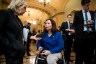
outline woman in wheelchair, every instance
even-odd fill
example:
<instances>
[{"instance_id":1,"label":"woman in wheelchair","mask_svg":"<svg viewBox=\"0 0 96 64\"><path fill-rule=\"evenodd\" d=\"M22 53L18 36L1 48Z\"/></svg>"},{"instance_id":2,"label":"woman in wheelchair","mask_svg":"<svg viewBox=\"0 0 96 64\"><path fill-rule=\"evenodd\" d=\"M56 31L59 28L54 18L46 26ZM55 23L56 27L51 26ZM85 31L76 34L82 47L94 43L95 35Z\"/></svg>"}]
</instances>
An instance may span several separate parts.
<instances>
[{"instance_id":1,"label":"woman in wheelchair","mask_svg":"<svg viewBox=\"0 0 96 64\"><path fill-rule=\"evenodd\" d=\"M62 38L61 33L57 31L56 26L56 24L54 20L52 19L47 19L45 22L44 27L44 31L43 32L45 36L46 37L41 37L41 38L37 43L37 47L38 51L42 52L39 54L46 55L47 56L47 60L46 58L47 61L47 64L57 64L57 62L61 57L62 59L61 51L63 50L64 46L64 42ZM43 50L44 51L42 51L42 50Z\"/></svg>"}]
</instances>

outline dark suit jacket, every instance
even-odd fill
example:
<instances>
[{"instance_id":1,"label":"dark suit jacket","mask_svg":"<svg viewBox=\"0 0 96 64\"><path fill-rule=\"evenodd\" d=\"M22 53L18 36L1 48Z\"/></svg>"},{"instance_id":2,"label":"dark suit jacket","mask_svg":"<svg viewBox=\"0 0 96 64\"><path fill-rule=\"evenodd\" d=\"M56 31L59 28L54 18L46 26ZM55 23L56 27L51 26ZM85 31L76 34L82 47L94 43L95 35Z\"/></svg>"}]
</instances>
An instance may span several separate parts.
<instances>
[{"instance_id":1,"label":"dark suit jacket","mask_svg":"<svg viewBox=\"0 0 96 64\"><path fill-rule=\"evenodd\" d=\"M65 41L67 39L68 35L69 32L65 30L68 29L68 23L67 22L63 22L61 25L60 29L63 33L63 37L65 37ZM72 23L70 23L70 28L72 28Z\"/></svg>"},{"instance_id":2,"label":"dark suit jacket","mask_svg":"<svg viewBox=\"0 0 96 64\"><path fill-rule=\"evenodd\" d=\"M8 9L9 10L0 10L0 50L3 51L1 50L7 51L7 49L9 53L10 51L9 52L10 49L17 50L23 49L23 41L22 37L23 33L22 35L23 26L19 18L18 19L18 15L17 17L12 10Z\"/></svg>"},{"instance_id":3,"label":"dark suit jacket","mask_svg":"<svg viewBox=\"0 0 96 64\"><path fill-rule=\"evenodd\" d=\"M68 23L67 22L63 22L60 28L61 31L67 35L68 35L68 31L65 30L68 29ZM70 23L70 28L72 28L72 23Z\"/></svg>"},{"instance_id":4,"label":"dark suit jacket","mask_svg":"<svg viewBox=\"0 0 96 64\"><path fill-rule=\"evenodd\" d=\"M84 26L83 28L84 24L84 20L82 10L81 10L77 12L76 11L74 18L73 26L75 30L75 33L77 37L75 38L81 38L82 37ZM94 20L94 12L93 11L89 11L91 15L91 20ZM94 27L92 27L93 33L94 31Z\"/></svg>"},{"instance_id":5,"label":"dark suit jacket","mask_svg":"<svg viewBox=\"0 0 96 64\"><path fill-rule=\"evenodd\" d=\"M90 33L85 32L83 30L84 29L84 18L83 18L83 13L82 13L82 10L78 11L75 13L75 16L74 16L74 22L73 22L73 26L75 30L75 41L74 41L74 46L75 48L74 49L75 49L75 51L78 50L80 48L80 49L83 49L84 47L89 48L90 47L90 48L93 47L93 43L94 43L94 37L95 37L95 33L94 33L94 27L92 27L93 32ZM94 20L94 12L93 11L89 11L91 15L91 20ZM91 43L90 43L91 40ZM91 46L91 47L90 46Z\"/></svg>"}]
</instances>

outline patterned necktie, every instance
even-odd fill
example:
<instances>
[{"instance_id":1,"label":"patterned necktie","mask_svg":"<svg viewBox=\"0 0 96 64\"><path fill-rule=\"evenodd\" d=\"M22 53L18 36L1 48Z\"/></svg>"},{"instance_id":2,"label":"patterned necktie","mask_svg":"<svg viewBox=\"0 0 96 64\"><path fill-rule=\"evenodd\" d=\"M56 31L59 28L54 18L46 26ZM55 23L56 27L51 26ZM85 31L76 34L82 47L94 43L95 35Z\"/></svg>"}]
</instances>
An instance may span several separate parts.
<instances>
[{"instance_id":1,"label":"patterned necktie","mask_svg":"<svg viewBox=\"0 0 96 64\"><path fill-rule=\"evenodd\" d=\"M85 18L87 26L87 32L89 32L88 23L88 19L87 12L89 11L85 10Z\"/></svg>"}]
</instances>

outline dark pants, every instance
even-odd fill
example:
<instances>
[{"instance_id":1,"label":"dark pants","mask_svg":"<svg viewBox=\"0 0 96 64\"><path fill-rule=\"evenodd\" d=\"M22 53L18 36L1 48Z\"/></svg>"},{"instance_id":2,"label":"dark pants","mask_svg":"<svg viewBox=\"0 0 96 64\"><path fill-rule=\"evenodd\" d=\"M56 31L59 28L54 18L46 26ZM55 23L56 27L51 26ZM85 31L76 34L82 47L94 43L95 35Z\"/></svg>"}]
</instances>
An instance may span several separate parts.
<instances>
[{"instance_id":1,"label":"dark pants","mask_svg":"<svg viewBox=\"0 0 96 64\"><path fill-rule=\"evenodd\" d=\"M73 41L73 40L72 36L68 35L65 41L65 38L64 41L64 50L65 62L67 62L67 64L69 63L70 59L71 49Z\"/></svg>"},{"instance_id":2,"label":"dark pants","mask_svg":"<svg viewBox=\"0 0 96 64\"><path fill-rule=\"evenodd\" d=\"M31 40L29 38L27 42L24 42L24 44L26 48L27 55L29 55L30 50L30 46Z\"/></svg>"},{"instance_id":3,"label":"dark pants","mask_svg":"<svg viewBox=\"0 0 96 64\"><path fill-rule=\"evenodd\" d=\"M77 51L76 56L75 64L83 64L83 62L86 64L92 64L93 54L93 50L87 50L85 49L81 51ZM85 50L86 50L86 51L85 52Z\"/></svg>"},{"instance_id":4,"label":"dark pants","mask_svg":"<svg viewBox=\"0 0 96 64\"><path fill-rule=\"evenodd\" d=\"M96 64L96 50L95 48L94 59L93 64Z\"/></svg>"},{"instance_id":5,"label":"dark pants","mask_svg":"<svg viewBox=\"0 0 96 64\"><path fill-rule=\"evenodd\" d=\"M24 51L24 46L23 48L21 47L17 49L11 49L4 51L4 55L6 60L6 64L23 64Z\"/></svg>"},{"instance_id":6,"label":"dark pants","mask_svg":"<svg viewBox=\"0 0 96 64\"><path fill-rule=\"evenodd\" d=\"M82 36L81 34L82 37L77 40L76 39L74 46L75 44L75 49L76 57L75 64L83 64L83 62L86 64L92 64L92 62L94 54L94 48L93 44L95 39L93 33L88 33L84 32ZM77 37L78 39L78 36Z\"/></svg>"}]
</instances>

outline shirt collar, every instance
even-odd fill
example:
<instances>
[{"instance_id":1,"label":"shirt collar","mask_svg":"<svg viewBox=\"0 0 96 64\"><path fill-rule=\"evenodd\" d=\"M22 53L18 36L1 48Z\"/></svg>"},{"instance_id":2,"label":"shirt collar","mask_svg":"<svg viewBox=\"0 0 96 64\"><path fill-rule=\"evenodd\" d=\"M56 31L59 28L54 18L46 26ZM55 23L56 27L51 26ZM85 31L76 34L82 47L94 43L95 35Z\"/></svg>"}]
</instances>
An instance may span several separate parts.
<instances>
[{"instance_id":1,"label":"shirt collar","mask_svg":"<svg viewBox=\"0 0 96 64\"><path fill-rule=\"evenodd\" d=\"M85 11L86 10L82 9L82 12L85 13ZM88 12L89 12L89 11L88 10Z\"/></svg>"},{"instance_id":2,"label":"shirt collar","mask_svg":"<svg viewBox=\"0 0 96 64\"><path fill-rule=\"evenodd\" d=\"M71 22L69 21L67 20L67 22Z\"/></svg>"}]
</instances>

